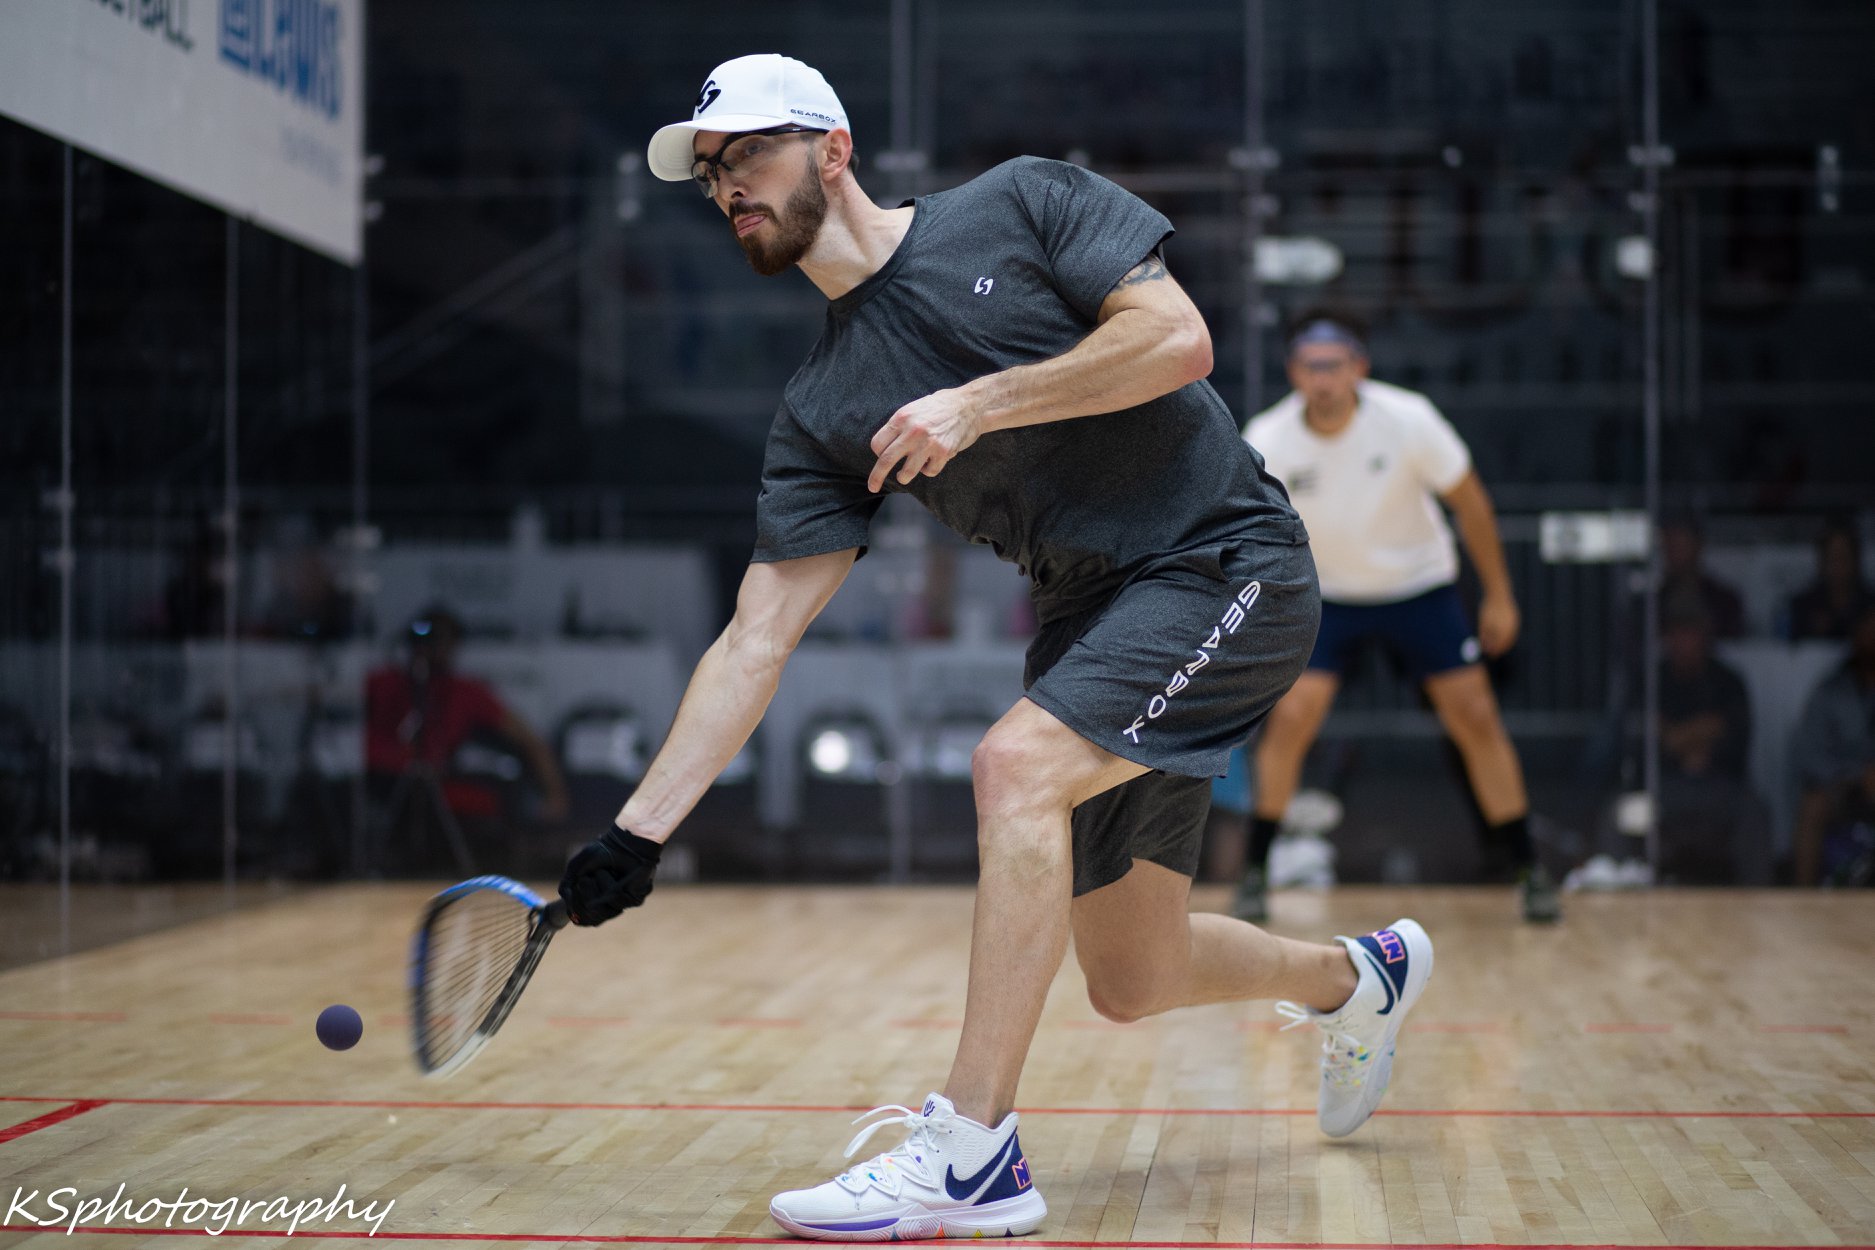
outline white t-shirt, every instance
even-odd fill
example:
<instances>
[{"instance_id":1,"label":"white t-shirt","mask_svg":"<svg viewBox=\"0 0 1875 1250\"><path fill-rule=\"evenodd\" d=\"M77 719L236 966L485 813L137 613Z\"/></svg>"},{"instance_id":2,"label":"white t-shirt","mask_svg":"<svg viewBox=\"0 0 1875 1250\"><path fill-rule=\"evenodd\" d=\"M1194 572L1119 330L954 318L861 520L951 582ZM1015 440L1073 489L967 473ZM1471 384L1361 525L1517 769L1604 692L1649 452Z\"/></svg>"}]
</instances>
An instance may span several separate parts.
<instances>
[{"instance_id":1,"label":"white t-shirt","mask_svg":"<svg viewBox=\"0 0 1875 1250\"><path fill-rule=\"evenodd\" d=\"M1303 398L1293 392L1251 420L1244 435L1287 489L1308 530L1324 600L1353 604L1397 602L1456 581L1459 569L1453 535L1436 498L1455 487L1472 467L1468 449L1452 427L1425 395L1369 379L1359 383L1357 409L1349 424L1335 437L1321 437L1305 423Z\"/></svg>"}]
</instances>

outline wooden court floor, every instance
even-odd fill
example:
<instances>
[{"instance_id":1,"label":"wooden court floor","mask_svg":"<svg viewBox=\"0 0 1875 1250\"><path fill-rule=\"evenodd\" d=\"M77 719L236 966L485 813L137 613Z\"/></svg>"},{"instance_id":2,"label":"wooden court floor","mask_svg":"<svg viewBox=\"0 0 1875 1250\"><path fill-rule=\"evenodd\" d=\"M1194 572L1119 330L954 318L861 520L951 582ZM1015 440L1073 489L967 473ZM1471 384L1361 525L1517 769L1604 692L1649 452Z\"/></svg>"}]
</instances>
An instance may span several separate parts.
<instances>
[{"instance_id":1,"label":"wooden court floor","mask_svg":"<svg viewBox=\"0 0 1875 1250\"><path fill-rule=\"evenodd\" d=\"M223 1236L284 1238L290 1210L331 1198L294 1235L484 1245L737 1245L779 1238L765 1211L772 1191L821 1181L838 1169L851 1117L879 1103L916 1103L946 1072L960 1012L972 896L966 889L661 888L647 909L600 931L564 934L503 1034L466 1070L442 1082L418 1077L409 1059L402 1017L407 933L424 888L359 885L303 892L0 974L0 1204L0 1246L70 1244L62 1222L83 1198L96 1199L88 1243L118 1247L203 1235L226 1199L242 1199L244 1220ZM1322 1138L1312 1120L1317 1038L1286 1032L1265 1004L1205 1008L1120 1027L1089 1009L1071 957L1055 985L1022 1089L1023 1143L1051 1215L1029 1242L1053 1246L1366 1245L1875 1246L1875 900L1865 893L1681 892L1577 897L1557 930L1521 926L1506 891L1346 889L1276 896L1274 930L1317 939L1415 915L1437 942L1437 974L1403 1034L1392 1088L1379 1116L1341 1143ZM355 1051L326 1052L311 1031L316 1012L334 1001L356 1005L368 1026ZM1221 907L1221 892L1199 891L1193 906Z\"/></svg>"}]
</instances>

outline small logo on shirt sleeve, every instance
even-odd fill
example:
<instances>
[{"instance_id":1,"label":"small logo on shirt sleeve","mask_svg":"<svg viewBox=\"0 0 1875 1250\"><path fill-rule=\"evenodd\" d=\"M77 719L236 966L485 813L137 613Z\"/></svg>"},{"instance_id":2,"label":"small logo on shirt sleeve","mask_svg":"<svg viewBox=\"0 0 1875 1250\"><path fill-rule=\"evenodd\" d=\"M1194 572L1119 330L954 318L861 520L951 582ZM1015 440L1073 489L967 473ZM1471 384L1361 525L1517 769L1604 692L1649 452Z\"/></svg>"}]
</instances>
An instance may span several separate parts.
<instances>
[{"instance_id":1,"label":"small logo on shirt sleeve","mask_svg":"<svg viewBox=\"0 0 1875 1250\"><path fill-rule=\"evenodd\" d=\"M988 295L993 289L994 279L986 276L978 278L974 286L974 293L981 295Z\"/></svg>"}]
</instances>

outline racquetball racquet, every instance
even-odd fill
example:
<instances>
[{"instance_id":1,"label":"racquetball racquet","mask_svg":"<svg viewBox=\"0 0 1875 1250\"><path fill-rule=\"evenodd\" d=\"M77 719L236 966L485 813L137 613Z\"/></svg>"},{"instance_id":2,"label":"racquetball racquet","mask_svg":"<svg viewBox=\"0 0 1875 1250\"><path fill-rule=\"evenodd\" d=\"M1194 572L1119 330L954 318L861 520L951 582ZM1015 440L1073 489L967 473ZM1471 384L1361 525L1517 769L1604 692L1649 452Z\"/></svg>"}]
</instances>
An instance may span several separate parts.
<instances>
[{"instance_id":1,"label":"racquetball racquet","mask_svg":"<svg viewBox=\"0 0 1875 1250\"><path fill-rule=\"evenodd\" d=\"M526 887L504 876L483 876L464 881L437 894L425 907L413 940L410 971L412 1040L415 1060L426 1075L445 1076L465 1065L500 1028L525 988L553 936L569 922L566 906L560 899L548 902Z\"/></svg>"}]
</instances>

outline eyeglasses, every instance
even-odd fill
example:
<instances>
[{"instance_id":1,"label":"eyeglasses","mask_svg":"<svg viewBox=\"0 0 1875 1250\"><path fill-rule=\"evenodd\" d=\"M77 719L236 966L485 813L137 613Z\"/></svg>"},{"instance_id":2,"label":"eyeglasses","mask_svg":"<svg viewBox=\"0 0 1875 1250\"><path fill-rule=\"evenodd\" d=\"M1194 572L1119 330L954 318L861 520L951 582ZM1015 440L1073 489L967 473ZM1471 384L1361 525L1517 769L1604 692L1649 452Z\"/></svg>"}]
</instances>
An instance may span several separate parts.
<instances>
[{"instance_id":1,"label":"eyeglasses","mask_svg":"<svg viewBox=\"0 0 1875 1250\"><path fill-rule=\"evenodd\" d=\"M691 176L705 197L713 199L716 195L720 171L746 177L759 171L780 150L780 137L796 134L825 134L825 130L790 124L746 133L728 138L713 156L697 158L691 167Z\"/></svg>"},{"instance_id":2,"label":"eyeglasses","mask_svg":"<svg viewBox=\"0 0 1875 1250\"><path fill-rule=\"evenodd\" d=\"M1308 374L1324 375L1337 373L1351 366L1357 358L1352 353L1307 357L1298 352L1292 352L1289 358L1290 365Z\"/></svg>"},{"instance_id":3,"label":"eyeglasses","mask_svg":"<svg viewBox=\"0 0 1875 1250\"><path fill-rule=\"evenodd\" d=\"M1292 357L1293 364L1307 374L1324 375L1338 373L1352 364L1352 360L1348 358L1328 359L1304 359Z\"/></svg>"}]
</instances>

